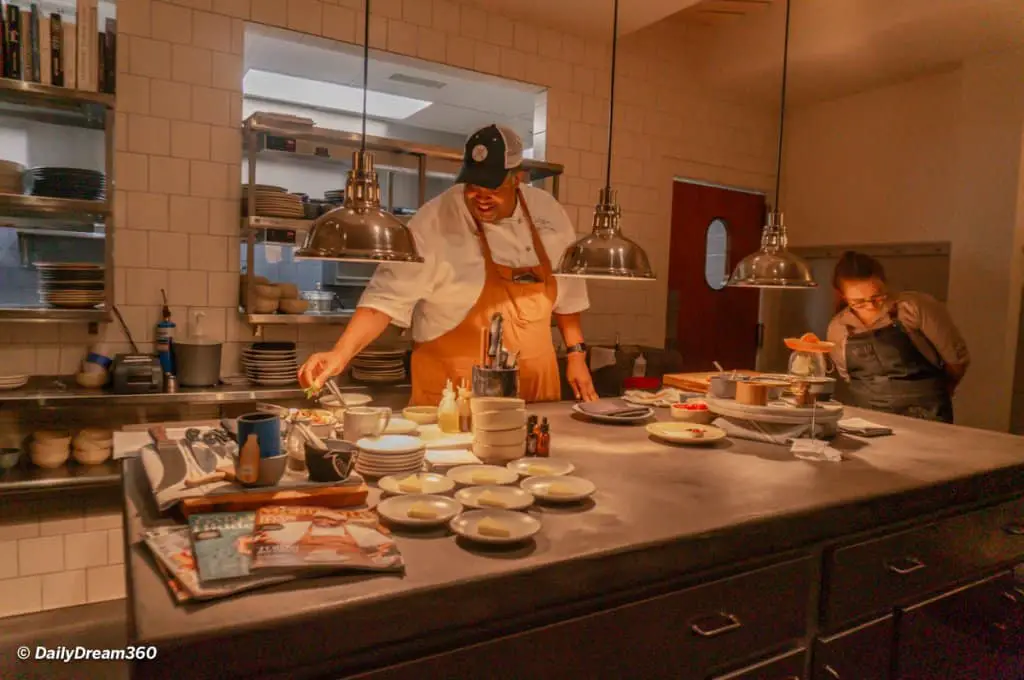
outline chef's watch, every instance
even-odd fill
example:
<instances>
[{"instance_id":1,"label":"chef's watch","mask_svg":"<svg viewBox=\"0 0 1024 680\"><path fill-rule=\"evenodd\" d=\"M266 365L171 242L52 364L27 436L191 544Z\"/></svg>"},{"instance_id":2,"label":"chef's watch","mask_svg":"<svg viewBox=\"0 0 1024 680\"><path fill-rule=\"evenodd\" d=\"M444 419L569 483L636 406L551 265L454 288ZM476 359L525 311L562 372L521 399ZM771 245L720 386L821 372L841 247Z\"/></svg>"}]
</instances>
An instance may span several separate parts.
<instances>
[{"instance_id":1,"label":"chef's watch","mask_svg":"<svg viewBox=\"0 0 1024 680\"><path fill-rule=\"evenodd\" d=\"M576 353L581 353L585 354L587 350L586 344L581 342L567 347L567 354Z\"/></svg>"}]
</instances>

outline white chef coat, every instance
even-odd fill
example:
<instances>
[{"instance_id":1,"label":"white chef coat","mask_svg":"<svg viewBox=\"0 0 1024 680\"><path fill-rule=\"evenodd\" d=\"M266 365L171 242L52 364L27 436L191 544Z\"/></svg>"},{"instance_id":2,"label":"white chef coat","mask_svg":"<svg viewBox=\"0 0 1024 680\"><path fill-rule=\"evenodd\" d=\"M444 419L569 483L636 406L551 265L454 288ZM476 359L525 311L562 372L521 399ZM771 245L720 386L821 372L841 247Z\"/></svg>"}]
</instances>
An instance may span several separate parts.
<instances>
[{"instance_id":1,"label":"white chef coat","mask_svg":"<svg viewBox=\"0 0 1024 680\"><path fill-rule=\"evenodd\" d=\"M374 309L388 314L398 327L412 327L413 342L425 342L439 337L463 321L478 298L485 280L485 264L473 220L464 202L464 184L456 184L439 196L426 203L409 222L409 227L424 263L380 264L357 305ZM564 209L549 192L521 184L522 193L553 268L557 266L565 249L576 240L575 230ZM539 262L521 206L517 205L512 217L492 223L482 223L495 262L510 267L537 266ZM554 313L577 314L590 306L584 279L558 278Z\"/></svg>"}]
</instances>

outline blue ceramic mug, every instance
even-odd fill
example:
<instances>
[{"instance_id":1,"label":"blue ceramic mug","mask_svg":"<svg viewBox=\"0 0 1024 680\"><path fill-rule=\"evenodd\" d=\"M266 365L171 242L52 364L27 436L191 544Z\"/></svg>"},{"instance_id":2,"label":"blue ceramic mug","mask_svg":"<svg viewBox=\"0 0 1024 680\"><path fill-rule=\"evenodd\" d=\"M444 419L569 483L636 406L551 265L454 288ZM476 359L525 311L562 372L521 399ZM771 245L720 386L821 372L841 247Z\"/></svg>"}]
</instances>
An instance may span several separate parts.
<instances>
[{"instance_id":1,"label":"blue ceramic mug","mask_svg":"<svg viewBox=\"0 0 1024 680\"><path fill-rule=\"evenodd\" d=\"M272 458L282 454L282 447L280 419L278 415L270 413L252 413L237 417L237 438L239 449L244 445L250 434L256 435L260 450L260 458Z\"/></svg>"}]
</instances>

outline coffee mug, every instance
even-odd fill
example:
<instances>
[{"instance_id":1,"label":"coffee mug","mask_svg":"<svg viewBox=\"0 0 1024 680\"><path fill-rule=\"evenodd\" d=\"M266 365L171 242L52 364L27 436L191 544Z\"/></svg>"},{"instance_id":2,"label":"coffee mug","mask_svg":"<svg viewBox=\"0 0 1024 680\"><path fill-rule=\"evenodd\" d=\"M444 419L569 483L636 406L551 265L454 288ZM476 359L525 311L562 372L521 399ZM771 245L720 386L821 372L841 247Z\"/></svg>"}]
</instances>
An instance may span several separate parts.
<instances>
[{"instance_id":1,"label":"coffee mug","mask_svg":"<svg viewBox=\"0 0 1024 680\"><path fill-rule=\"evenodd\" d=\"M318 449L306 441L305 448L305 461L311 481L322 482L342 481L348 478L353 466L358 449L352 443L336 440L328 440L324 442L328 450Z\"/></svg>"},{"instance_id":2,"label":"coffee mug","mask_svg":"<svg viewBox=\"0 0 1024 680\"><path fill-rule=\"evenodd\" d=\"M282 454L282 448L280 418L274 413L250 413L237 418L237 441L240 449L244 444L250 434L256 434L259 446L261 458L269 458L276 457Z\"/></svg>"},{"instance_id":3,"label":"coffee mug","mask_svg":"<svg viewBox=\"0 0 1024 680\"><path fill-rule=\"evenodd\" d=\"M352 407L345 411L343 421L343 440L353 443L364 437L378 437L386 430L392 415L392 409L384 407Z\"/></svg>"}]
</instances>

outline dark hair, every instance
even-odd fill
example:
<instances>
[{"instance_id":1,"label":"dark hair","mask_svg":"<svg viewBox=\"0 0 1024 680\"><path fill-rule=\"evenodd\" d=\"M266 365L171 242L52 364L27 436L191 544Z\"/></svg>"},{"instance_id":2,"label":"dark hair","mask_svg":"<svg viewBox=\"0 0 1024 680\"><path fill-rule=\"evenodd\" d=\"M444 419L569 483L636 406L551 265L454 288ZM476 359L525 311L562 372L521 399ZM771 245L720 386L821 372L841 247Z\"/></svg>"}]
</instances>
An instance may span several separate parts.
<instances>
[{"instance_id":1,"label":"dark hair","mask_svg":"<svg viewBox=\"0 0 1024 680\"><path fill-rule=\"evenodd\" d=\"M854 251L844 251L835 265L832 283L834 289L837 293L841 293L841 282L846 281L863 281L871 279L877 279L886 283L886 277L883 265L876 259L866 254ZM837 311L844 309L847 305L844 299L840 296L837 306Z\"/></svg>"}]
</instances>

